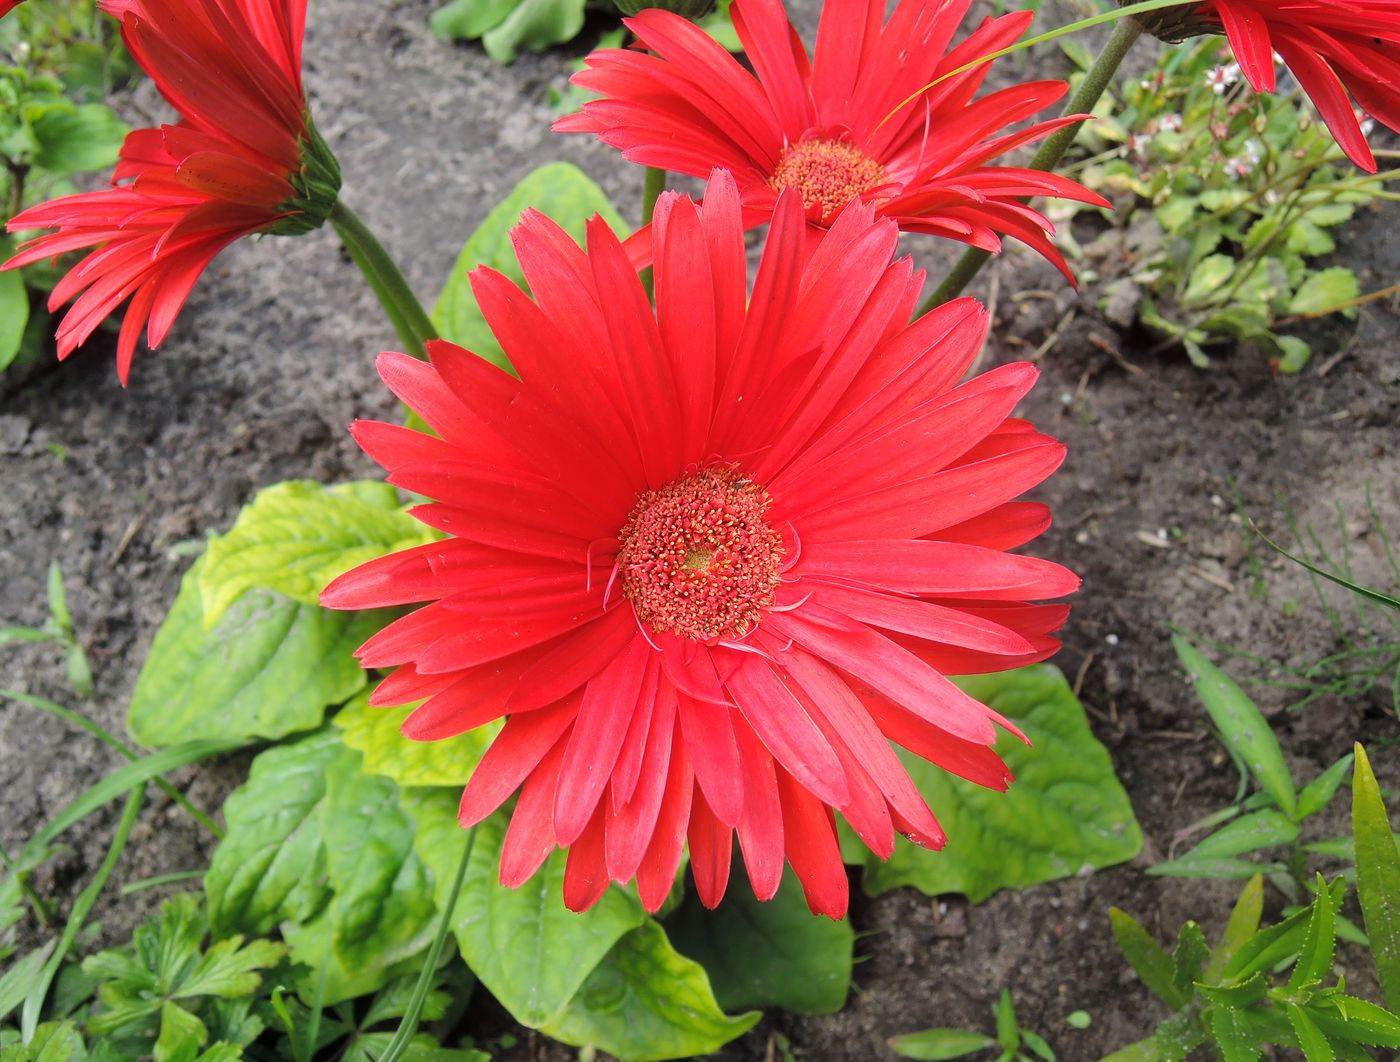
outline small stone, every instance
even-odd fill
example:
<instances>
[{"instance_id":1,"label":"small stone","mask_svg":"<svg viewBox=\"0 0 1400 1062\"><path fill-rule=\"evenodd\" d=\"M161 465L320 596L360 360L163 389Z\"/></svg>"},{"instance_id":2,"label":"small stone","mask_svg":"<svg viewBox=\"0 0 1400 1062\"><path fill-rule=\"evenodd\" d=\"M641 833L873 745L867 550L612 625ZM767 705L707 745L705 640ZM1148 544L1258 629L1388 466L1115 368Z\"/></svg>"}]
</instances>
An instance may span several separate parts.
<instances>
[{"instance_id":1,"label":"small stone","mask_svg":"<svg viewBox=\"0 0 1400 1062\"><path fill-rule=\"evenodd\" d=\"M32 425L28 418L15 414L0 415L0 454L9 455L19 454L29 437Z\"/></svg>"}]
</instances>

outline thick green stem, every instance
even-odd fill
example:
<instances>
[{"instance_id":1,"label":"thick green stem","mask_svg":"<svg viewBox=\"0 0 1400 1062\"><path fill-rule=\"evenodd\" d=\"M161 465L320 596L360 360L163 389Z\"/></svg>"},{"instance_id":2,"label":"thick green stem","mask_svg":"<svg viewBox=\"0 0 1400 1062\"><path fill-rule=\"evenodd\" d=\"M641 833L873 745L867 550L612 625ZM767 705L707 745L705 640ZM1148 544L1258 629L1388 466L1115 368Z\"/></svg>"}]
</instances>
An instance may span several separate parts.
<instances>
[{"instance_id":1,"label":"thick green stem","mask_svg":"<svg viewBox=\"0 0 1400 1062\"><path fill-rule=\"evenodd\" d=\"M666 186L667 170L650 167L645 167L642 217L643 226L648 225L652 222L656 203ZM647 266L640 274L643 285L649 297L653 292L653 269Z\"/></svg>"},{"instance_id":2,"label":"thick green stem","mask_svg":"<svg viewBox=\"0 0 1400 1062\"><path fill-rule=\"evenodd\" d=\"M355 262L362 272L404 345L407 354L426 360L425 343L438 337L434 326L396 263L359 217L341 200L337 200L327 217Z\"/></svg>"},{"instance_id":3,"label":"thick green stem","mask_svg":"<svg viewBox=\"0 0 1400 1062\"><path fill-rule=\"evenodd\" d=\"M1064 110L1064 116L1091 113L1111 81L1126 54L1144 31L1135 18L1128 16L1119 19L1109 40ZM990 252L977 248L969 248L919 311L921 315L958 296L990 257ZM1041 144L1030 163L1030 169L1048 172L1056 167L1070 146L1083 123L1078 122L1058 130Z\"/></svg>"}]
</instances>

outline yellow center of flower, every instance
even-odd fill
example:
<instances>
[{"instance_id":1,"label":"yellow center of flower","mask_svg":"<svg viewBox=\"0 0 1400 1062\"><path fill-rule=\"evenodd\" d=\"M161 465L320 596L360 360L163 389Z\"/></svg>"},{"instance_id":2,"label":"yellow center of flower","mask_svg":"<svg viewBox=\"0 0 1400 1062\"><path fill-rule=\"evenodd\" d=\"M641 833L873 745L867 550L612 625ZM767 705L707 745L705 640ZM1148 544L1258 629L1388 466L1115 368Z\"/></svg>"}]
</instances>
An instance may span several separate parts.
<instances>
[{"instance_id":1,"label":"yellow center of flower","mask_svg":"<svg viewBox=\"0 0 1400 1062\"><path fill-rule=\"evenodd\" d=\"M683 477L662 488L641 493L621 532L617 563L623 593L641 620L657 632L672 632L704 642L745 636L757 625L762 611L773 603L783 553L782 538L765 520L769 501L767 492L731 469L715 468Z\"/></svg>"},{"instance_id":2,"label":"yellow center of flower","mask_svg":"<svg viewBox=\"0 0 1400 1062\"><path fill-rule=\"evenodd\" d=\"M804 207L813 220L829 224L848 203L885 182L883 165L849 142L826 139L812 139L793 144L784 150L770 182L775 191L793 187L800 192Z\"/></svg>"}]
</instances>

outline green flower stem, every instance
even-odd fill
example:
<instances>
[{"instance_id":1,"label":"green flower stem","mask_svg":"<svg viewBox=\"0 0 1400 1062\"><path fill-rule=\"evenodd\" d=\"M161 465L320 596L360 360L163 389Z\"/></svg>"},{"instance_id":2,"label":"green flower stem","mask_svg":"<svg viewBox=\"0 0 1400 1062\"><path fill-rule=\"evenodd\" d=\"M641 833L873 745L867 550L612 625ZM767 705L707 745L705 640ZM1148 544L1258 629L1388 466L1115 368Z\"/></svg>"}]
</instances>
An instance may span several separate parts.
<instances>
[{"instance_id":1,"label":"green flower stem","mask_svg":"<svg viewBox=\"0 0 1400 1062\"><path fill-rule=\"evenodd\" d=\"M1126 54L1144 31L1134 17L1119 18L1109 40L1064 110L1064 115L1091 113L1111 81ZM980 248L969 248L919 311L920 316L960 295L992 254ZM1083 123L1079 122L1061 129L1041 143L1028 168L1046 172L1052 171L1063 157Z\"/></svg>"},{"instance_id":2,"label":"green flower stem","mask_svg":"<svg viewBox=\"0 0 1400 1062\"><path fill-rule=\"evenodd\" d=\"M468 831L463 853L451 888L447 893L436 935L428 951L419 977L405 1013L395 1034L377 1062L397 1062L409 1048L420 1022L423 1006L434 976L446 938L449 934L458 899L462 889L476 838L475 827Z\"/></svg>"},{"instance_id":3,"label":"green flower stem","mask_svg":"<svg viewBox=\"0 0 1400 1062\"><path fill-rule=\"evenodd\" d=\"M425 347L427 341L437 338L436 330L396 263L364 223L343 201L338 199L329 214L328 219L362 272L404 345L405 352L423 360L427 358Z\"/></svg>"},{"instance_id":4,"label":"green flower stem","mask_svg":"<svg viewBox=\"0 0 1400 1062\"><path fill-rule=\"evenodd\" d=\"M653 220L656 203L666 186L667 170L650 167L645 167L642 217L643 226L650 224ZM653 269L647 266L640 274L644 287L649 297L653 292Z\"/></svg>"}]
</instances>

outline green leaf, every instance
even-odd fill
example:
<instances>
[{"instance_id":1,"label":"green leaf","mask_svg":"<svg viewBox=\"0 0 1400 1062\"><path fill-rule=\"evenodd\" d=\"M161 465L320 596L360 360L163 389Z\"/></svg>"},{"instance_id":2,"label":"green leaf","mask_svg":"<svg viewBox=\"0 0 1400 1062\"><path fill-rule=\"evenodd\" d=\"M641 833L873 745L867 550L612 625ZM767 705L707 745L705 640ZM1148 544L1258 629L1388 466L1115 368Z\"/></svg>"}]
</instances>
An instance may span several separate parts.
<instances>
[{"instance_id":1,"label":"green leaf","mask_svg":"<svg viewBox=\"0 0 1400 1062\"><path fill-rule=\"evenodd\" d=\"M1121 951L1146 988L1175 1011L1189 1003L1189 994L1184 993L1176 986L1174 961L1133 917L1120 909L1111 907L1109 913L1112 930Z\"/></svg>"},{"instance_id":2,"label":"green leaf","mask_svg":"<svg viewBox=\"0 0 1400 1062\"><path fill-rule=\"evenodd\" d=\"M1261 863L1236 857L1197 857L1188 855L1173 861L1148 868L1147 873L1152 875L1221 880L1244 880L1262 871L1273 871L1281 868L1283 864L1277 862Z\"/></svg>"},{"instance_id":3,"label":"green leaf","mask_svg":"<svg viewBox=\"0 0 1400 1062\"><path fill-rule=\"evenodd\" d=\"M715 910L707 910L692 893L664 923L668 934L676 948L705 967L720 1007L729 1011L774 1007L803 1013L828 1014L841 1010L850 987L854 936L848 923L812 916L795 875L785 875L773 900L757 902L737 861L725 899Z\"/></svg>"},{"instance_id":4,"label":"green leaf","mask_svg":"<svg viewBox=\"0 0 1400 1062\"><path fill-rule=\"evenodd\" d=\"M65 176L80 172L107 170L116 163L119 150L130 129L103 103L81 104L71 111L56 109L48 110L31 124L32 131L39 148L31 160L33 165L55 175Z\"/></svg>"},{"instance_id":5,"label":"green leaf","mask_svg":"<svg viewBox=\"0 0 1400 1062\"><path fill-rule=\"evenodd\" d=\"M51 940L42 947L29 952L13 963L0 978L0 1021L4 1019L22 1003L54 948L56 941Z\"/></svg>"},{"instance_id":6,"label":"green leaf","mask_svg":"<svg viewBox=\"0 0 1400 1062\"><path fill-rule=\"evenodd\" d=\"M1205 838L1186 854L1178 859L1148 868L1148 874L1170 875L1177 863L1193 864L1223 857L1231 857L1265 848L1292 843L1299 836L1300 830L1297 824L1277 810L1265 809L1233 820L1221 829Z\"/></svg>"},{"instance_id":7,"label":"green leaf","mask_svg":"<svg viewBox=\"0 0 1400 1062\"><path fill-rule=\"evenodd\" d=\"M173 607L158 631L137 681L128 712L128 727L139 742L158 747L202 737L275 738L320 726L326 706L342 702L364 687L367 677L350 653L389 620L389 612L339 613L297 603L266 590L252 590L242 595L211 631L205 628L198 581L208 558L200 558L185 576Z\"/></svg>"},{"instance_id":8,"label":"green leaf","mask_svg":"<svg viewBox=\"0 0 1400 1062\"><path fill-rule=\"evenodd\" d=\"M583 27L585 0L519 0L513 11L501 22L482 36L482 44L489 55L500 63L512 63L520 50L538 51L573 39Z\"/></svg>"},{"instance_id":9,"label":"green leaf","mask_svg":"<svg viewBox=\"0 0 1400 1062\"><path fill-rule=\"evenodd\" d=\"M583 243L586 223L593 215L601 215L620 237L626 234L626 226L603 191L580 170L568 163L552 163L532 171L488 215L467 240L437 300L432 319L442 337L464 347L496 365L509 369L508 361L477 306L469 284L469 272L482 265L499 272L524 289L526 284L508 235L526 209L533 207L548 216L577 242Z\"/></svg>"},{"instance_id":10,"label":"green leaf","mask_svg":"<svg viewBox=\"0 0 1400 1062\"><path fill-rule=\"evenodd\" d=\"M1332 1040L1345 1040L1370 1046L1400 1048L1400 1017L1371 1002L1347 996L1334 996L1328 1001L1336 1010L1335 1014L1315 1007L1309 1014L1321 1030Z\"/></svg>"},{"instance_id":11,"label":"green leaf","mask_svg":"<svg viewBox=\"0 0 1400 1062\"><path fill-rule=\"evenodd\" d=\"M1298 953L1303 947L1312 913L1311 908L1304 908L1274 925L1260 931L1242 945L1226 964L1222 973L1225 978L1246 979L1256 972L1267 971ZM1339 879L1328 888L1332 895L1333 911L1340 904L1346 883Z\"/></svg>"},{"instance_id":12,"label":"green leaf","mask_svg":"<svg viewBox=\"0 0 1400 1062\"><path fill-rule=\"evenodd\" d=\"M432 540L432 533L402 509L395 489L387 484L363 481L326 487L314 481L297 480L280 483L261 491L241 512L227 535L211 539L198 579L206 629L211 628L239 597L252 588L271 590L305 605L317 606L321 590L335 577L370 560Z\"/></svg>"},{"instance_id":13,"label":"green leaf","mask_svg":"<svg viewBox=\"0 0 1400 1062\"><path fill-rule=\"evenodd\" d=\"M703 968L674 951L659 924L649 920L620 939L588 977L563 1014L543 1027L544 1032L567 1043L596 1046L631 1062L644 1062L708 1054L753 1026L761 1016L757 1011L730 1018L719 1009Z\"/></svg>"},{"instance_id":14,"label":"green leaf","mask_svg":"<svg viewBox=\"0 0 1400 1062\"><path fill-rule=\"evenodd\" d=\"M1164 1058L1159 1048L1157 1038L1153 1036L1120 1049L1105 1057L1101 1062L1160 1062Z\"/></svg>"},{"instance_id":15,"label":"green leaf","mask_svg":"<svg viewBox=\"0 0 1400 1062\"><path fill-rule=\"evenodd\" d=\"M1314 902L1312 906L1303 945L1288 984L1289 989L1297 991L1318 983L1327 975L1331 968L1336 938L1336 908L1324 878L1319 874Z\"/></svg>"},{"instance_id":16,"label":"green leaf","mask_svg":"<svg viewBox=\"0 0 1400 1062\"><path fill-rule=\"evenodd\" d=\"M1206 980L1213 983L1238 951L1257 933L1262 914L1263 900L1263 876L1256 873L1245 886L1235 904L1219 942L1212 952L1204 974Z\"/></svg>"},{"instance_id":17,"label":"green leaf","mask_svg":"<svg viewBox=\"0 0 1400 1062\"><path fill-rule=\"evenodd\" d=\"M1020 1046L1020 1032L1016 1018L1010 990L1003 987L994 1010L996 1026L996 1041L1005 1051L1013 1052Z\"/></svg>"},{"instance_id":18,"label":"green leaf","mask_svg":"<svg viewBox=\"0 0 1400 1062\"><path fill-rule=\"evenodd\" d=\"M1173 635L1173 645L1225 744L1244 764L1260 785L1290 818L1296 818L1297 800L1295 789L1276 737L1263 715L1232 679L1213 665L1181 636Z\"/></svg>"},{"instance_id":19,"label":"green leaf","mask_svg":"<svg viewBox=\"0 0 1400 1062\"><path fill-rule=\"evenodd\" d=\"M1310 344L1296 336L1273 336L1281 352L1278 361L1279 371L1285 374L1296 374L1301 372L1311 358L1312 350Z\"/></svg>"},{"instance_id":20,"label":"green leaf","mask_svg":"<svg viewBox=\"0 0 1400 1062\"><path fill-rule=\"evenodd\" d=\"M932 1028L894 1037L887 1042L896 1054L923 1062L942 1062L963 1057L998 1045L996 1040L983 1034L954 1028Z\"/></svg>"},{"instance_id":21,"label":"green leaf","mask_svg":"<svg viewBox=\"0 0 1400 1062\"><path fill-rule=\"evenodd\" d=\"M160 1033L154 1047L154 1062L192 1062L200 1052L200 1048L208 1041L208 1030L200 1019L175 1003L167 1001L161 1005Z\"/></svg>"},{"instance_id":22,"label":"green leaf","mask_svg":"<svg viewBox=\"0 0 1400 1062\"><path fill-rule=\"evenodd\" d=\"M66 634L71 634L73 629L71 614L69 610L61 570L57 561L51 561L47 575L47 591L49 610L58 628Z\"/></svg>"},{"instance_id":23,"label":"green leaf","mask_svg":"<svg viewBox=\"0 0 1400 1062\"><path fill-rule=\"evenodd\" d=\"M1298 805L1298 816L1300 820L1308 817L1320 811L1328 805L1345 778L1354 761L1354 754L1347 754L1324 771L1300 791Z\"/></svg>"},{"instance_id":24,"label":"green leaf","mask_svg":"<svg viewBox=\"0 0 1400 1062\"><path fill-rule=\"evenodd\" d=\"M217 937L235 933L264 934L284 919L297 923L308 922L329 903L331 891L318 810L325 797L328 774L346 764L354 754L346 750L335 731L326 730L291 744L268 749L253 760L247 782L228 797L224 805L227 833L216 849L205 877L210 922Z\"/></svg>"},{"instance_id":25,"label":"green leaf","mask_svg":"<svg viewBox=\"0 0 1400 1062\"><path fill-rule=\"evenodd\" d=\"M1284 246L1286 251L1310 257L1314 257L1331 253L1336 247L1335 240L1323 229L1304 216L1287 228Z\"/></svg>"},{"instance_id":26,"label":"green leaf","mask_svg":"<svg viewBox=\"0 0 1400 1062\"><path fill-rule=\"evenodd\" d=\"M1236 266L1235 258L1227 254L1212 254L1203 259L1192 272L1190 282L1180 301L1185 305L1195 306L1209 303L1213 297L1220 295L1223 287L1234 271Z\"/></svg>"},{"instance_id":27,"label":"green leaf","mask_svg":"<svg viewBox=\"0 0 1400 1062\"><path fill-rule=\"evenodd\" d=\"M1179 930L1177 945L1172 955L1174 984L1182 997L1189 999L1192 993L1194 983L1201 977L1209 952L1203 932L1196 922L1188 920Z\"/></svg>"},{"instance_id":28,"label":"green leaf","mask_svg":"<svg viewBox=\"0 0 1400 1062\"><path fill-rule=\"evenodd\" d=\"M434 12L430 18L430 27L435 35L442 39L453 40L472 40L477 39L504 20L516 5L517 0L452 0L452 2Z\"/></svg>"},{"instance_id":29,"label":"green leaf","mask_svg":"<svg viewBox=\"0 0 1400 1062\"><path fill-rule=\"evenodd\" d=\"M80 1034L72 1021L46 1022L38 1026L29 1044L17 1043L12 1047L6 1046L3 1039L4 1033L0 1031L0 1052L6 1062L80 1062L88 1056Z\"/></svg>"},{"instance_id":30,"label":"green leaf","mask_svg":"<svg viewBox=\"0 0 1400 1062\"><path fill-rule=\"evenodd\" d=\"M581 915L568 911L561 900L565 853L554 851L529 885L513 891L498 882L499 859L508 819L500 812L475 827L477 834L463 887L454 911L452 927L464 959L483 984L520 1023L537 1029L559 1018L590 975L621 937L647 921L638 901L620 889L609 889L593 909ZM458 791L436 788L403 790L401 800L416 824L415 847L432 871L434 898L443 904L467 836L457 821Z\"/></svg>"},{"instance_id":31,"label":"green leaf","mask_svg":"<svg viewBox=\"0 0 1400 1062\"><path fill-rule=\"evenodd\" d=\"M1006 794L990 791L956 778L915 756L900 753L912 777L945 828L950 842L942 853L929 852L900 839L890 860L882 863L871 856L864 875L865 890L874 895L902 885L912 885L931 895L961 891L977 904L1001 888L1021 887L1072 876L1132 859L1142 845L1141 833L1106 749L1092 736L1082 707L1057 669L1046 664L998 674L958 679L965 691L1015 721L1031 738L1033 749L1008 736L997 748L1018 780Z\"/></svg>"},{"instance_id":32,"label":"green leaf","mask_svg":"<svg viewBox=\"0 0 1400 1062\"><path fill-rule=\"evenodd\" d=\"M1289 314L1301 315L1331 312L1335 308L1358 297L1359 286L1355 273L1346 267L1331 267L1309 276L1293 296L1287 308Z\"/></svg>"},{"instance_id":33,"label":"green leaf","mask_svg":"<svg viewBox=\"0 0 1400 1062\"><path fill-rule=\"evenodd\" d=\"M1225 1007L1237 1010L1244 1010L1263 1000L1267 996L1270 986L1262 973L1256 973L1239 985L1217 986L1201 983L1197 983L1194 987L1204 998Z\"/></svg>"},{"instance_id":34,"label":"green leaf","mask_svg":"<svg viewBox=\"0 0 1400 1062\"><path fill-rule=\"evenodd\" d=\"M387 776L402 786L462 785L467 781L501 727L500 722L494 722L455 737L436 741L413 741L402 735L400 726L417 705L370 707L368 691L352 699L334 718L346 744L363 754L363 770L371 774Z\"/></svg>"},{"instance_id":35,"label":"green leaf","mask_svg":"<svg viewBox=\"0 0 1400 1062\"><path fill-rule=\"evenodd\" d=\"M1327 1039L1310 1017L1307 1012L1296 1004L1290 1002L1285 1004L1285 1009L1307 1062L1334 1062L1335 1055Z\"/></svg>"},{"instance_id":36,"label":"green leaf","mask_svg":"<svg viewBox=\"0 0 1400 1062\"><path fill-rule=\"evenodd\" d=\"M1352 818L1356 852L1357 888L1365 925L1383 994L1392 1009L1400 1011L1400 858L1379 787L1363 747L1358 743L1355 747Z\"/></svg>"},{"instance_id":37,"label":"green leaf","mask_svg":"<svg viewBox=\"0 0 1400 1062\"><path fill-rule=\"evenodd\" d=\"M359 769L360 755L346 748L326 778L326 798L317 810L326 849L328 872L335 896L328 914L335 928L334 946L342 963L362 972L386 967L423 950L431 940L436 921L429 871L413 849L413 821L399 806L399 790L389 779L365 774Z\"/></svg>"},{"instance_id":38,"label":"green leaf","mask_svg":"<svg viewBox=\"0 0 1400 1062\"><path fill-rule=\"evenodd\" d=\"M199 996L211 996L231 999L252 994L261 982L261 977L256 971L272 966L280 960L286 952L284 945L268 940L254 940L244 944L240 935L212 944L191 973L172 993L173 998L187 998Z\"/></svg>"},{"instance_id":39,"label":"green leaf","mask_svg":"<svg viewBox=\"0 0 1400 1062\"><path fill-rule=\"evenodd\" d=\"M1212 1035L1220 1047L1223 1062L1256 1062L1262 1056L1262 1044L1240 1012L1226 1006L1215 1006L1209 1013L1208 1018Z\"/></svg>"}]
</instances>

